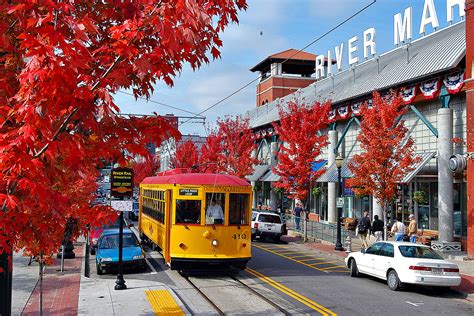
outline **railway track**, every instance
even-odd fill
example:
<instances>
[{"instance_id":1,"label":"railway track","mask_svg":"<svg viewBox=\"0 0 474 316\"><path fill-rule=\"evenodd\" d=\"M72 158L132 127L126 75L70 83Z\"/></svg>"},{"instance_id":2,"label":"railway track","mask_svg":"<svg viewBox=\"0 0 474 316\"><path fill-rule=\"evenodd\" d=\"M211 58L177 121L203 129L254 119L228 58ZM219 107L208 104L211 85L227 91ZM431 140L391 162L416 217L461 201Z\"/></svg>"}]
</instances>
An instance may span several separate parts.
<instances>
[{"instance_id":1,"label":"railway track","mask_svg":"<svg viewBox=\"0 0 474 316\"><path fill-rule=\"evenodd\" d=\"M286 315L291 315L287 311L257 291L240 280L232 273L221 271L179 271L180 275L214 308L219 315L238 314L254 313L259 314Z\"/></svg>"}]
</instances>

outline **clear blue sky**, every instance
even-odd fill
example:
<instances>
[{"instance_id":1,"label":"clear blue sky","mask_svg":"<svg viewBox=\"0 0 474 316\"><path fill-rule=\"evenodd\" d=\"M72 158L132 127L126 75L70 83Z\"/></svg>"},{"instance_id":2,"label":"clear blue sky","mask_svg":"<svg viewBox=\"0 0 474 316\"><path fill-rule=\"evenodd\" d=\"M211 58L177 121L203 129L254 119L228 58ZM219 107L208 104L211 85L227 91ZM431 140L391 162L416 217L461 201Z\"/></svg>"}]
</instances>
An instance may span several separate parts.
<instances>
[{"instance_id":1,"label":"clear blue sky","mask_svg":"<svg viewBox=\"0 0 474 316\"><path fill-rule=\"evenodd\" d=\"M252 73L248 70L269 55L291 48L301 49L327 31L371 2L373 0L248 0L249 7L247 11L241 12L239 16L240 23L229 27L222 36L224 45L221 51L223 57L195 72L186 66L180 76L176 78L174 87L170 88L163 84L158 84L151 99L168 104L197 113L225 97L257 77L257 73ZM393 16L397 13L403 13L406 7L413 7L413 39L419 38L418 32L422 15L424 0L378 0L373 5L353 19L304 51L316 54L327 54L328 49L334 50L334 46L339 45L342 41L347 48L347 40L354 36L359 36L359 60L363 58L361 38L365 29L373 26L376 30L377 53L381 54L394 48L393 41ZM204 114L211 126L219 116L242 114L255 107L255 83L236 95ZM162 114L189 115L189 114L164 107L118 93L114 98L123 113L145 114L155 112ZM433 0L441 29L446 27L446 0ZM181 132L205 135L203 126L196 124L185 124L180 127ZM460 21L457 8L454 13L454 22ZM347 51L345 47L344 58L347 64ZM431 33L432 29L428 26L427 33Z\"/></svg>"}]
</instances>

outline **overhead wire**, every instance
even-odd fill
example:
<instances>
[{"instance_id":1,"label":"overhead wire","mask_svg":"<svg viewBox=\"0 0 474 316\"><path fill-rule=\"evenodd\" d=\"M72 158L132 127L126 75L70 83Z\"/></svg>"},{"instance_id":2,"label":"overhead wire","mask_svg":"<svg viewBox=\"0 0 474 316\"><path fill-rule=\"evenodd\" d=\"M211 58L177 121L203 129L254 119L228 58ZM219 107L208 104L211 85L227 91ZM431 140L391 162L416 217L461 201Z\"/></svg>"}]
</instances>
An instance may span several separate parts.
<instances>
[{"instance_id":1,"label":"overhead wire","mask_svg":"<svg viewBox=\"0 0 474 316\"><path fill-rule=\"evenodd\" d=\"M377 0L373 0L373 1L362 8L324 33L308 44L284 60L281 64L282 64L289 60L293 57L297 55L307 48L311 46L332 32L352 19L367 9L371 6L376 3ZM238 89L215 103L195 115L201 115L215 107L238 93L246 88L258 80L259 80L259 76L244 85ZM194 117L180 123L179 126L187 123L193 119ZM275 68L271 68L272 71ZM275 65L271 67L276 67Z\"/></svg>"}]
</instances>

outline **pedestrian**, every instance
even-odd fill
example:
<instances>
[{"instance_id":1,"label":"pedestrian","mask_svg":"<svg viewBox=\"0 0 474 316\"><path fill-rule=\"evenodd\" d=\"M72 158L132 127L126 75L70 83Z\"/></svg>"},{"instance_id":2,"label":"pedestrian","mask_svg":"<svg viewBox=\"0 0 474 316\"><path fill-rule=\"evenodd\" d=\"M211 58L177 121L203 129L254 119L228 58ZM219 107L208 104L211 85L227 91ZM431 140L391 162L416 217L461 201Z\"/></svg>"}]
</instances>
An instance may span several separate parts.
<instances>
[{"instance_id":1,"label":"pedestrian","mask_svg":"<svg viewBox=\"0 0 474 316\"><path fill-rule=\"evenodd\" d=\"M380 241L384 238L383 237L384 224L382 220L380 220L378 215L374 215L374 220L372 224L371 233L375 236L376 240L377 241L375 242Z\"/></svg>"},{"instance_id":2,"label":"pedestrian","mask_svg":"<svg viewBox=\"0 0 474 316\"><path fill-rule=\"evenodd\" d=\"M391 228L391 233L394 234L395 241L403 241L403 238L405 233L406 227L401 220L401 219L399 216Z\"/></svg>"},{"instance_id":3,"label":"pedestrian","mask_svg":"<svg viewBox=\"0 0 474 316\"><path fill-rule=\"evenodd\" d=\"M364 248L368 248L367 237L371 226L371 222L369 216L369 212L364 210L362 218L359 221L357 226L358 234L361 240L364 247Z\"/></svg>"},{"instance_id":4,"label":"pedestrian","mask_svg":"<svg viewBox=\"0 0 474 316\"><path fill-rule=\"evenodd\" d=\"M294 209L293 214L295 217L295 222L296 230L300 230L300 224L301 216L303 212L302 205L299 203L297 203L295 208Z\"/></svg>"},{"instance_id":5,"label":"pedestrian","mask_svg":"<svg viewBox=\"0 0 474 316\"><path fill-rule=\"evenodd\" d=\"M411 243L416 243L417 237L417 223L413 214L410 214L409 217L410 222L408 228L408 233L409 239Z\"/></svg>"}]
</instances>

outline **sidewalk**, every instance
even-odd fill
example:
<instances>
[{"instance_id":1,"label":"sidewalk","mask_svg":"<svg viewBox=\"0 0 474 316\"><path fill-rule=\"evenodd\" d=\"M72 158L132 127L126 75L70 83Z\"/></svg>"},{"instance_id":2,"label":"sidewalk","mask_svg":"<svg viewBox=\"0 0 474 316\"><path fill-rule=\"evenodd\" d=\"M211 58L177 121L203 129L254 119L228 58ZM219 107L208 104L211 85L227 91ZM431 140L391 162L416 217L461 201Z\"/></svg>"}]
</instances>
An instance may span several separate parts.
<instances>
[{"instance_id":1,"label":"sidewalk","mask_svg":"<svg viewBox=\"0 0 474 316\"><path fill-rule=\"evenodd\" d=\"M302 238L299 234L295 234L291 231L288 233L292 233L292 236L283 236L281 240L300 246L304 247L316 253L325 255L338 260L343 260L347 255L347 251L338 251L334 250L334 244L323 241L310 242L302 243ZM462 279L460 286L451 288L455 290L464 293L467 299L474 302L474 261L470 260L447 260L458 265ZM352 239L352 251L359 251L362 247L362 241L356 237ZM344 248L345 246L345 240L342 241Z\"/></svg>"},{"instance_id":2,"label":"sidewalk","mask_svg":"<svg viewBox=\"0 0 474 316\"><path fill-rule=\"evenodd\" d=\"M115 291L115 278L106 279L90 278L84 277L85 260L85 242L76 242L74 251L76 258L64 260L64 273L60 272L60 260L55 258L52 265L45 267L43 276L42 305L43 315L154 315L158 314L177 315L190 314L186 307L193 304L184 305L173 289L162 283L154 281L126 278L127 290ZM16 253L14 257L15 263L13 278L13 284L12 315L39 315L40 286L39 281L39 267L37 261L28 266L29 257L23 257L21 253Z\"/></svg>"}]
</instances>

